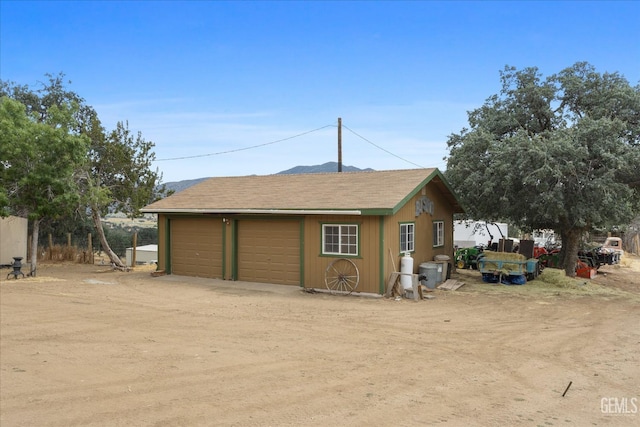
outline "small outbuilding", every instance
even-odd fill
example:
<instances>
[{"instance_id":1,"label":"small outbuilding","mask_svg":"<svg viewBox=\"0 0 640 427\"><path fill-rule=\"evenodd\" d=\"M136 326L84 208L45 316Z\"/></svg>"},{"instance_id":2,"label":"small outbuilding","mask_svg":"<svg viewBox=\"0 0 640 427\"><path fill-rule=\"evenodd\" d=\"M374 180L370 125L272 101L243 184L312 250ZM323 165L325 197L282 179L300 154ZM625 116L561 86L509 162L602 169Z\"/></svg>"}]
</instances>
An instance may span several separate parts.
<instances>
[{"instance_id":1,"label":"small outbuilding","mask_svg":"<svg viewBox=\"0 0 640 427\"><path fill-rule=\"evenodd\" d=\"M0 264L6 265L14 262L13 257L23 257L22 263L26 262L27 256L28 222L27 218L12 216L4 218L0 218Z\"/></svg>"},{"instance_id":2,"label":"small outbuilding","mask_svg":"<svg viewBox=\"0 0 640 427\"><path fill-rule=\"evenodd\" d=\"M158 258L158 245L152 244L149 245L137 246L135 252L136 264L149 264L156 263ZM133 266L133 247L131 247L126 249L126 266Z\"/></svg>"},{"instance_id":3,"label":"small outbuilding","mask_svg":"<svg viewBox=\"0 0 640 427\"><path fill-rule=\"evenodd\" d=\"M357 292L383 294L390 274L400 267L401 257L408 252L413 258L413 272L418 273L420 263L434 260L437 255L453 256L453 215L464 211L440 170L433 168L385 171L231 177L215 177L145 207L142 212L158 214L158 268L168 274L301 286L308 288L323 288L327 266L336 259L345 258L357 266L360 280Z\"/></svg>"},{"instance_id":4,"label":"small outbuilding","mask_svg":"<svg viewBox=\"0 0 640 427\"><path fill-rule=\"evenodd\" d=\"M467 248L482 245L491 247L491 243L497 242L501 239L506 239L508 235L508 224L482 221L466 220L454 221L454 245L460 248Z\"/></svg>"}]
</instances>

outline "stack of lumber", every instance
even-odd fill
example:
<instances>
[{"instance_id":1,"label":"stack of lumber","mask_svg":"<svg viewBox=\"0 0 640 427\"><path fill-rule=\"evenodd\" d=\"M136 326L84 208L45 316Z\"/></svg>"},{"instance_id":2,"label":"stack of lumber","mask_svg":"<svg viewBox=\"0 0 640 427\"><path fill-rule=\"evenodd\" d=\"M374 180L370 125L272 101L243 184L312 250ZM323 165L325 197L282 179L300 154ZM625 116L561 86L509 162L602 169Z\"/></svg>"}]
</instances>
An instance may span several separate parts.
<instances>
[{"instance_id":1,"label":"stack of lumber","mask_svg":"<svg viewBox=\"0 0 640 427\"><path fill-rule=\"evenodd\" d=\"M456 280L452 279L448 279L437 287L439 289L447 290L451 290L453 291L459 288L465 284L466 283Z\"/></svg>"}]
</instances>

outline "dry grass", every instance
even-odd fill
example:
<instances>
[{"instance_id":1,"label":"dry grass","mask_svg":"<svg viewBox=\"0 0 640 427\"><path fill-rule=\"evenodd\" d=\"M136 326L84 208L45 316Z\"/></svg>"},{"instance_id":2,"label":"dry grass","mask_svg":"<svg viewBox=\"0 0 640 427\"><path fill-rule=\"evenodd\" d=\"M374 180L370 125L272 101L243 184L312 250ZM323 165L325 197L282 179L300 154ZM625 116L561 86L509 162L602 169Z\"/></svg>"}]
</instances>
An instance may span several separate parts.
<instances>
[{"instance_id":1,"label":"dry grass","mask_svg":"<svg viewBox=\"0 0 640 427\"><path fill-rule=\"evenodd\" d=\"M38 261L49 261L58 262L69 261L79 263L90 263L91 258L88 251L74 246L59 245L55 245L51 247L39 247L38 254Z\"/></svg>"},{"instance_id":2,"label":"dry grass","mask_svg":"<svg viewBox=\"0 0 640 427\"><path fill-rule=\"evenodd\" d=\"M534 280L530 280L523 286L496 284L491 284L483 282L479 273L473 270L458 270L457 277L468 284L461 290L465 292L477 292L486 294L507 295L520 297L547 298L553 298L561 296L575 297L584 296L594 296L607 298L623 298L640 302L640 295L624 291L619 289L601 285L587 279L567 277L562 269L547 268Z\"/></svg>"},{"instance_id":3,"label":"dry grass","mask_svg":"<svg viewBox=\"0 0 640 427\"><path fill-rule=\"evenodd\" d=\"M508 252L501 252L485 251L483 252L485 259L494 261L493 260L523 261L527 260L525 256L521 254Z\"/></svg>"},{"instance_id":4,"label":"dry grass","mask_svg":"<svg viewBox=\"0 0 640 427\"><path fill-rule=\"evenodd\" d=\"M48 276L38 276L34 277L28 276L23 278L21 277L17 279L7 279L6 276L0 276L0 282L12 282L16 281L22 284L37 283L58 282L62 282L67 280L59 278Z\"/></svg>"},{"instance_id":5,"label":"dry grass","mask_svg":"<svg viewBox=\"0 0 640 427\"><path fill-rule=\"evenodd\" d=\"M569 289L582 289L590 283L590 281L586 279L573 278L566 276L564 270L552 268L545 268L537 279L537 286L556 288Z\"/></svg>"},{"instance_id":6,"label":"dry grass","mask_svg":"<svg viewBox=\"0 0 640 427\"><path fill-rule=\"evenodd\" d=\"M563 294L620 297L626 297L634 299L640 299L638 295L628 293L619 289L603 286L587 279L581 278L571 278L566 276L562 269L546 268L537 279L526 284L534 290L538 290L542 292L546 292L550 291L555 292L562 291Z\"/></svg>"},{"instance_id":7,"label":"dry grass","mask_svg":"<svg viewBox=\"0 0 640 427\"><path fill-rule=\"evenodd\" d=\"M620 261L619 266L622 268L631 268L633 264L633 259L626 253L624 253L621 258Z\"/></svg>"},{"instance_id":8,"label":"dry grass","mask_svg":"<svg viewBox=\"0 0 640 427\"><path fill-rule=\"evenodd\" d=\"M104 223L113 225L113 226L126 228L130 227L147 228L154 228L158 225L156 221L145 218L136 218L134 219L126 218L110 217L106 219L105 218Z\"/></svg>"}]
</instances>

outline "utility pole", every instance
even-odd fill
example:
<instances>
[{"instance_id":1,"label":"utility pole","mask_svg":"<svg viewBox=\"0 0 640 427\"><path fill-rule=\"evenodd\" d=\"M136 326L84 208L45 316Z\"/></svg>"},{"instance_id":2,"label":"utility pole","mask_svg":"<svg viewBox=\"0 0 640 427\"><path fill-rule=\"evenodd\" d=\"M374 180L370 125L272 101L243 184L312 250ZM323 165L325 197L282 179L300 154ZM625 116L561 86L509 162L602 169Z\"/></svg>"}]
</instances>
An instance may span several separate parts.
<instances>
[{"instance_id":1,"label":"utility pole","mask_svg":"<svg viewBox=\"0 0 640 427\"><path fill-rule=\"evenodd\" d=\"M342 122L341 118L338 118L338 172L342 172Z\"/></svg>"}]
</instances>

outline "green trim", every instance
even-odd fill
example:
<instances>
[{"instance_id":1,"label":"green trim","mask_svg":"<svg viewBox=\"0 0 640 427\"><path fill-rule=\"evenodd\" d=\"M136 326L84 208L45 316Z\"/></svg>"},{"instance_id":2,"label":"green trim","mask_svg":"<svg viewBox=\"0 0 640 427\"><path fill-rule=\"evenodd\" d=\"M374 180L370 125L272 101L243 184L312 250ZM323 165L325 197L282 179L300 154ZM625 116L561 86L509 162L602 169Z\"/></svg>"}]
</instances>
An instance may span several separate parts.
<instances>
[{"instance_id":1,"label":"green trim","mask_svg":"<svg viewBox=\"0 0 640 427\"><path fill-rule=\"evenodd\" d=\"M339 257L359 259L362 258L361 253L361 234L362 222L347 221L335 222L331 222L319 221L320 227L319 226L320 238L320 246L319 257ZM333 225L340 226L344 225L349 226L357 225L357 254L324 253L324 241L323 237L324 233L324 225Z\"/></svg>"},{"instance_id":2,"label":"green trim","mask_svg":"<svg viewBox=\"0 0 640 427\"><path fill-rule=\"evenodd\" d=\"M231 265L232 271L230 280L234 281L238 280L238 228L237 219L233 218L231 221L231 239L232 244L231 253Z\"/></svg>"},{"instance_id":3,"label":"green trim","mask_svg":"<svg viewBox=\"0 0 640 427\"><path fill-rule=\"evenodd\" d=\"M219 215L188 214L187 214L164 214L166 231L165 242L165 263L166 267L165 270L167 274L172 274L171 253L171 245L172 241L171 236L171 221L179 219L207 219L218 218L222 219L223 217ZM222 222L223 229L222 232L222 276L225 277L226 267L226 247L225 243L226 237L226 227L224 222Z\"/></svg>"},{"instance_id":4,"label":"green trim","mask_svg":"<svg viewBox=\"0 0 640 427\"><path fill-rule=\"evenodd\" d=\"M360 259L364 259L361 255L357 255L339 254L319 254L318 257L321 258L343 258Z\"/></svg>"},{"instance_id":5,"label":"green trim","mask_svg":"<svg viewBox=\"0 0 640 427\"><path fill-rule=\"evenodd\" d=\"M222 218L223 216L224 215L214 214L208 214L188 213L173 213L169 212L164 214L169 218L176 219L182 219L189 218L193 219L210 218Z\"/></svg>"},{"instance_id":6,"label":"green trim","mask_svg":"<svg viewBox=\"0 0 640 427\"><path fill-rule=\"evenodd\" d=\"M426 186L431 180L437 176L439 176L444 179L441 173L436 169L426 178L411 192L400 201L393 209L393 214L397 213L403 206L407 203L417 194L422 191L422 188Z\"/></svg>"},{"instance_id":7,"label":"green trim","mask_svg":"<svg viewBox=\"0 0 640 427\"><path fill-rule=\"evenodd\" d=\"M227 255L226 251L227 231L227 225L225 221L221 221L222 233L222 275L223 281L226 277L226 265Z\"/></svg>"},{"instance_id":8,"label":"green trim","mask_svg":"<svg viewBox=\"0 0 640 427\"><path fill-rule=\"evenodd\" d=\"M305 279L305 267L304 269L305 264L304 259L305 236L304 232L305 228L305 219L304 217L300 219L299 226L299 257L300 263L299 268L300 276L299 280L301 289L305 287L304 277Z\"/></svg>"},{"instance_id":9,"label":"green trim","mask_svg":"<svg viewBox=\"0 0 640 427\"><path fill-rule=\"evenodd\" d=\"M403 251L402 248L399 248L399 253L402 254L408 252L412 254L415 253L416 239L416 222L414 221L404 221L402 222L398 222L398 228L399 242L401 245L402 241L402 225L409 225L409 224L413 225L413 250L409 251Z\"/></svg>"},{"instance_id":10,"label":"green trim","mask_svg":"<svg viewBox=\"0 0 640 427\"><path fill-rule=\"evenodd\" d=\"M239 242L238 244L239 235L238 230L239 222L246 221L262 220L267 221L298 221L299 225L299 254L300 262L299 269L300 275L299 279L300 283L300 287L304 287L304 222L305 216L293 215L289 216L285 215L271 215L265 214L263 215L234 215L231 219L231 255L232 275L231 280L238 280L239 274L239 268L238 264L239 258Z\"/></svg>"},{"instance_id":11,"label":"green trim","mask_svg":"<svg viewBox=\"0 0 640 427\"><path fill-rule=\"evenodd\" d=\"M165 270L166 274L171 274L172 270L171 259L171 224L169 216L164 215L165 227Z\"/></svg>"},{"instance_id":12,"label":"green trim","mask_svg":"<svg viewBox=\"0 0 640 427\"><path fill-rule=\"evenodd\" d=\"M292 221L296 220L299 221L305 218L301 215L284 215L262 214L230 214L226 217L232 218L236 220L256 220L277 221L279 220Z\"/></svg>"},{"instance_id":13,"label":"green trim","mask_svg":"<svg viewBox=\"0 0 640 427\"><path fill-rule=\"evenodd\" d=\"M169 215L163 215L166 233L165 238L165 270L167 274L171 274L171 220L178 219L227 218L230 222L228 225L221 220L222 232L222 277L227 280L238 280L239 267L238 264L238 231L239 221L258 220L272 221L276 220L294 221L298 221L299 225L299 253L300 263L299 267L300 275L299 279L301 287L304 287L305 267L305 241L304 237L305 217L297 215L235 215L224 216L220 215L186 214L173 214ZM229 241L232 247L227 251ZM227 266L230 259L230 272ZM360 246L358 246L358 252L360 252ZM226 277L229 272L230 276Z\"/></svg>"},{"instance_id":14,"label":"green trim","mask_svg":"<svg viewBox=\"0 0 640 427\"><path fill-rule=\"evenodd\" d=\"M380 216L382 215L386 216L390 216L396 213L397 210L392 209L388 208L377 208L375 209L362 209L360 210L361 214L361 216Z\"/></svg>"},{"instance_id":15,"label":"green trim","mask_svg":"<svg viewBox=\"0 0 640 427\"><path fill-rule=\"evenodd\" d=\"M438 174L440 177L443 183L450 192L456 201L457 201L460 208L463 212L459 212L461 213L465 213L467 211L460 201L460 199L447 180L443 173L438 170Z\"/></svg>"},{"instance_id":16,"label":"green trim","mask_svg":"<svg viewBox=\"0 0 640 427\"><path fill-rule=\"evenodd\" d=\"M442 173L437 169L436 169L427 177L411 192L406 196L391 210L392 212L386 215L392 215L396 213L404 206L415 196L428 184L437 177L441 179L440 180L451 194L454 199L458 204L464 213L464 207L460 204L459 199L451 187Z\"/></svg>"},{"instance_id":17,"label":"green trim","mask_svg":"<svg viewBox=\"0 0 640 427\"><path fill-rule=\"evenodd\" d=\"M384 296L385 290L384 264L385 255L384 223L385 217L381 215L379 218L379 244L378 242L379 250L379 294Z\"/></svg>"},{"instance_id":18,"label":"green trim","mask_svg":"<svg viewBox=\"0 0 640 427\"><path fill-rule=\"evenodd\" d=\"M442 248L442 247L446 246L446 242L445 238L446 232L446 221L444 220L439 219L435 219L433 220L432 221L432 230L433 234L432 245L433 248ZM437 234L434 229L433 229L436 223L442 223L443 225L443 234L442 232L443 238L443 242L441 245L437 245L433 244L433 242L436 238Z\"/></svg>"}]
</instances>

